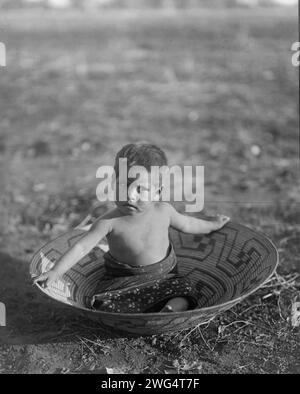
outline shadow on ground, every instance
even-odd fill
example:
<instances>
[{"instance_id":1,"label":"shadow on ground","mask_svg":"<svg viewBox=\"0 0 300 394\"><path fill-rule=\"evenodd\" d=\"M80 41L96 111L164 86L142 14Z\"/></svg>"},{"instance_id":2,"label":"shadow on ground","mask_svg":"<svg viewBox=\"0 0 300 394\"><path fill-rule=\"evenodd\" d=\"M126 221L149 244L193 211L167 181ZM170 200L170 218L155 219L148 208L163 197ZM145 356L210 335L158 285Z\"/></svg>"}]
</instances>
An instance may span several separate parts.
<instances>
[{"instance_id":1,"label":"shadow on ground","mask_svg":"<svg viewBox=\"0 0 300 394\"><path fill-rule=\"evenodd\" d=\"M82 312L60 305L43 294L33 285L29 273L29 263L15 258L0 251L0 265L1 269L0 280L0 301L6 305L6 327L0 327L0 373L64 373L64 371L80 373L106 373L105 369L101 368L94 371L88 371L82 368L84 350L81 338L92 338L97 337L103 339L113 338L113 336L100 331L95 322L86 319Z\"/></svg>"},{"instance_id":2,"label":"shadow on ground","mask_svg":"<svg viewBox=\"0 0 300 394\"><path fill-rule=\"evenodd\" d=\"M39 291L32 283L28 269L29 263L12 257L7 254L0 252L1 273L0 278L0 301L6 305L6 327L1 327L0 344L31 344L54 343L69 341L73 341L80 336L96 335L107 339L113 337L111 333L107 334L100 330L96 323L86 318L83 313L73 308L61 305L57 302L50 299Z\"/></svg>"}]
</instances>

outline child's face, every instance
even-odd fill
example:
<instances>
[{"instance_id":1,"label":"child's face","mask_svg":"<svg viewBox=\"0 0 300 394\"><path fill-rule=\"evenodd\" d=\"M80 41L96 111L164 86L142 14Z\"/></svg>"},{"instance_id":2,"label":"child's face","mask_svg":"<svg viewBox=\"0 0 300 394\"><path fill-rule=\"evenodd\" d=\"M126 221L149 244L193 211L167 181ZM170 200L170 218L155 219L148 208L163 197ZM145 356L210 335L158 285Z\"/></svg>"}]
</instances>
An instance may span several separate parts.
<instances>
[{"instance_id":1,"label":"child's face","mask_svg":"<svg viewBox=\"0 0 300 394\"><path fill-rule=\"evenodd\" d=\"M126 187L126 183L122 183L122 182L117 176L116 181L116 204L119 209L123 212L131 215L143 212L147 210L152 206L153 202L158 201L159 197L159 186L153 182L151 184L150 174L148 173L139 174L139 176L135 179L131 178L127 178L127 190ZM124 197L127 198L124 202Z\"/></svg>"}]
</instances>

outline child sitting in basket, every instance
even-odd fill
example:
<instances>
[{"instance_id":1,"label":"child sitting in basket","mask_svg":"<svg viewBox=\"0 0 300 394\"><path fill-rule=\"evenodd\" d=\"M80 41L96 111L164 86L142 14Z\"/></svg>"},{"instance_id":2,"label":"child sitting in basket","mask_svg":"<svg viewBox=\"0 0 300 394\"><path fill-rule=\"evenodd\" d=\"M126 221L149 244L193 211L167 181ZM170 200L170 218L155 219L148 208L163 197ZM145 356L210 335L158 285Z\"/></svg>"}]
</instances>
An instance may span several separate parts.
<instances>
[{"instance_id":1,"label":"child sitting in basket","mask_svg":"<svg viewBox=\"0 0 300 394\"><path fill-rule=\"evenodd\" d=\"M181 276L177 270L177 262L173 247L169 238L169 226L185 233L196 234L207 234L221 228L229 221L228 217L221 215L210 221L192 217L177 212L171 204L161 200L162 185L149 176L152 166L167 166L166 154L157 146L147 143L126 144L118 153L115 160L116 184L120 183L119 164L120 159L126 159L128 172L134 166L141 166L147 170L139 176L137 180L127 177L125 199L120 196L120 188L116 188L116 208L98 218L83 236L60 259L52 269L40 275L34 279L35 283L41 282L44 287L48 286L72 267L95 247L103 237L107 237L109 251L104 254L105 276L100 281L90 302L90 306L94 309L109 312L124 312L129 313L152 312L176 312L197 308L197 295L191 284L189 278Z\"/></svg>"}]
</instances>

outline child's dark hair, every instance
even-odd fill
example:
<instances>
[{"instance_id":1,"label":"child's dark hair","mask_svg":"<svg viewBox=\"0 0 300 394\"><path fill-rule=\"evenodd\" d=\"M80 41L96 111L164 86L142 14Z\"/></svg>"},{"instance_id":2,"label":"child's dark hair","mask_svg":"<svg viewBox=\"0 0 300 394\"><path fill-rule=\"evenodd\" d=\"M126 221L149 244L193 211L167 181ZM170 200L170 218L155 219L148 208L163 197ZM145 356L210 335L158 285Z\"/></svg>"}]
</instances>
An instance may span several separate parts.
<instances>
[{"instance_id":1,"label":"child's dark hair","mask_svg":"<svg viewBox=\"0 0 300 394\"><path fill-rule=\"evenodd\" d=\"M125 145L117 154L115 160L115 170L118 174L118 169L119 159L123 158L127 158L127 164L128 168L134 165L141 166L145 167L149 173L152 166L159 166L159 167L167 165L167 158L164 152L158 147L156 145L145 142L138 142Z\"/></svg>"}]
</instances>

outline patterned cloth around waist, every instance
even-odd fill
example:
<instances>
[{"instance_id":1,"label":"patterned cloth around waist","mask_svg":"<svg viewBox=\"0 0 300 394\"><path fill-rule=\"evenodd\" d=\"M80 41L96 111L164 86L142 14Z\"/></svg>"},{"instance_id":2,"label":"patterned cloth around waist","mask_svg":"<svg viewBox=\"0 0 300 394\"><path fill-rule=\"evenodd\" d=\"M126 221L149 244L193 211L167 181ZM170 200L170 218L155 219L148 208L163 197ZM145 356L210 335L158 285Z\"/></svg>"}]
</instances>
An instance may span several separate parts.
<instances>
[{"instance_id":1,"label":"patterned cloth around waist","mask_svg":"<svg viewBox=\"0 0 300 394\"><path fill-rule=\"evenodd\" d=\"M106 273L102 280L98 283L95 293L91 300L91 307L94 309L108 312L125 313L158 312L166 304L169 299L176 297L185 297L189 299L191 310L197 306L197 299L189 279L179 275L177 269L177 261L173 246L170 244L167 257L161 261L147 266L133 266L129 264L120 262L111 256L109 252L104 255L104 264L106 269Z\"/></svg>"}]
</instances>

